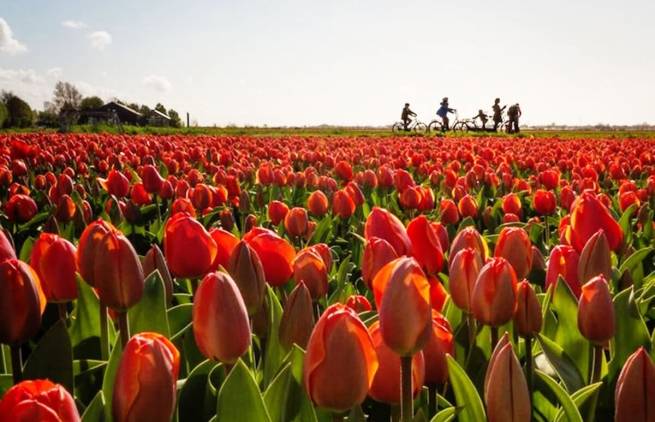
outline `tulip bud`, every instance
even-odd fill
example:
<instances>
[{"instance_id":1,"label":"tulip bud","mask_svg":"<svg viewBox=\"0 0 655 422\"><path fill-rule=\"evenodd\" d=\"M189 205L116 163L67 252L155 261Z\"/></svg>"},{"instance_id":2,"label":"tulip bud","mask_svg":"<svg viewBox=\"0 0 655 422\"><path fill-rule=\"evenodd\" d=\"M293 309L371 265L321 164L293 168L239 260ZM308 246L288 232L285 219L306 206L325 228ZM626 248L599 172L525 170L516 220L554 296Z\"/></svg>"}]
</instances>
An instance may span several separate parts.
<instances>
[{"instance_id":1,"label":"tulip bud","mask_svg":"<svg viewBox=\"0 0 655 422\"><path fill-rule=\"evenodd\" d=\"M365 283L371 288L372 288L371 284L375 276L381 268L398 257L394 249L386 240L375 237L370 237L367 241L362 258L362 276Z\"/></svg>"},{"instance_id":2,"label":"tulip bud","mask_svg":"<svg viewBox=\"0 0 655 422\"><path fill-rule=\"evenodd\" d=\"M618 378L615 391L615 422L650 422L655 420L655 407L652 400L655 395L655 365L644 348L640 347L638 350L628 357Z\"/></svg>"},{"instance_id":3,"label":"tulip bud","mask_svg":"<svg viewBox=\"0 0 655 422\"><path fill-rule=\"evenodd\" d=\"M441 247L441 243L430 223L424 215L420 215L411 221L407 227L407 232L412 244L412 255L421 265L427 274L436 274L441 271L443 260L443 253Z\"/></svg>"},{"instance_id":4,"label":"tulip bud","mask_svg":"<svg viewBox=\"0 0 655 422\"><path fill-rule=\"evenodd\" d=\"M551 286L557 286L558 277L562 276L576 298L580 296L581 286L578 277L579 256L573 247L566 245L557 245L552 250L548 262L545 287L548 289Z\"/></svg>"},{"instance_id":5,"label":"tulip bud","mask_svg":"<svg viewBox=\"0 0 655 422\"><path fill-rule=\"evenodd\" d=\"M609 243L611 250L616 251L622 246L624 234L620 226L614 219L606 207L595 195L592 191L585 191L577 198L572 205L571 218L571 243L578 252L581 252L588 240L602 228Z\"/></svg>"},{"instance_id":6,"label":"tulip bud","mask_svg":"<svg viewBox=\"0 0 655 422\"><path fill-rule=\"evenodd\" d=\"M365 225L365 236L366 240L376 237L386 240L394 249L398 256L407 255L411 255L412 251L412 246L411 241L403 224L397 217L387 210L375 206L367 218Z\"/></svg>"},{"instance_id":7,"label":"tulip bud","mask_svg":"<svg viewBox=\"0 0 655 422\"><path fill-rule=\"evenodd\" d=\"M148 193L152 193L156 194L159 193L165 180L161 176L158 171L154 166L149 164L144 166L141 170L142 183L145 189Z\"/></svg>"},{"instance_id":8,"label":"tulip bud","mask_svg":"<svg viewBox=\"0 0 655 422\"><path fill-rule=\"evenodd\" d=\"M532 270L543 271L547 270L546 269L546 265L544 257L540 250L536 247L537 246L532 245Z\"/></svg>"},{"instance_id":9,"label":"tulip bud","mask_svg":"<svg viewBox=\"0 0 655 422\"><path fill-rule=\"evenodd\" d=\"M512 267L507 260L501 257L496 257L490 259L481 269L473 289L471 300L471 309L473 314L477 320L484 324L496 327L504 324L512 319L516 306L516 300L517 280L516 275Z\"/></svg>"},{"instance_id":10,"label":"tulip bud","mask_svg":"<svg viewBox=\"0 0 655 422\"><path fill-rule=\"evenodd\" d=\"M385 344L380 326L380 322L376 321L369 329L370 333L378 360L379 366L369 390L369 394L374 400L390 404L399 404L401 400L401 389L400 382L401 361L399 356ZM425 361L423 352L419 351L412 358L412 395L415 397L421 389L424 383L425 375Z\"/></svg>"},{"instance_id":11,"label":"tulip bud","mask_svg":"<svg viewBox=\"0 0 655 422\"><path fill-rule=\"evenodd\" d=\"M440 219L443 225L456 224L459 220L459 213L456 204L452 200L448 199L443 199L440 203Z\"/></svg>"},{"instance_id":12,"label":"tulip bud","mask_svg":"<svg viewBox=\"0 0 655 422\"><path fill-rule=\"evenodd\" d=\"M266 293L266 287L263 267L259 258L255 252L250 248L246 242L242 241L237 244L232 253L227 264L227 269L239 289L247 309L250 316L254 315L261 307Z\"/></svg>"},{"instance_id":13,"label":"tulip bud","mask_svg":"<svg viewBox=\"0 0 655 422\"><path fill-rule=\"evenodd\" d=\"M111 231L106 233L98 242L94 258L95 269L93 279L101 302L112 309L123 312L141 300L144 289L144 275L142 266L137 254L130 242L121 232Z\"/></svg>"},{"instance_id":14,"label":"tulip bud","mask_svg":"<svg viewBox=\"0 0 655 422\"><path fill-rule=\"evenodd\" d=\"M333 214L343 219L347 219L351 217L354 213L356 209L356 205L351 196L346 190L342 189L335 192L332 197L332 208Z\"/></svg>"},{"instance_id":15,"label":"tulip bud","mask_svg":"<svg viewBox=\"0 0 655 422\"><path fill-rule=\"evenodd\" d=\"M289 210L288 206L284 203L280 201L274 200L269 204L268 209L268 217L271 222L274 226L278 225L283 221Z\"/></svg>"},{"instance_id":16,"label":"tulip bud","mask_svg":"<svg viewBox=\"0 0 655 422\"><path fill-rule=\"evenodd\" d=\"M7 259L16 259L16 255L14 249L11 239L1 228L0 231L0 262L1 262Z\"/></svg>"},{"instance_id":17,"label":"tulip bud","mask_svg":"<svg viewBox=\"0 0 655 422\"><path fill-rule=\"evenodd\" d=\"M247 233L243 238L248 244L257 254L261 261L266 279L267 283L273 286L281 286L288 282L293 273L293 264L296 254L295 249L284 239L279 236L273 231L261 228L255 228Z\"/></svg>"},{"instance_id":18,"label":"tulip bud","mask_svg":"<svg viewBox=\"0 0 655 422\"><path fill-rule=\"evenodd\" d=\"M372 310L372 306L366 297L361 295L352 295L346 300L346 305L352 309L357 313L367 312Z\"/></svg>"},{"instance_id":19,"label":"tulip bud","mask_svg":"<svg viewBox=\"0 0 655 422\"><path fill-rule=\"evenodd\" d=\"M164 252L171 272L174 277L191 278L201 277L211 271L218 252L216 243L202 225L192 217L184 213L176 213L166 223L164 235Z\"/></svg>"},{"instance_id":20,"label":"tulip bud","mask_svg":"<svg viewBox=\"0 0 655 422\"><path fill-rule=\"evenodd\" d=\"M606 279L610 279L612 274L611 263L611 253L608 240L601 228L597 233L590 237L581 252L578 264L578 278L579 282L584 283L601 273Z\"/></svg>"},{"instance_id":21,"label":"tulip bud","mask_svg":"<svg viewBox=\"0 0 655 422\"><path fill-rule=\"evenodd\" d=\"M596 345L603 346L614 336L615 330L615 325L614 308L607 281L603 275L598 275L583 285L578 308L578 327L582 335L591 342Z\"/></svg>"},{"instance_id":22,"label":"tulip bud","mask_svg":"<svg viewBox=\"0 0 655 422\"><path fill-rule=\"evenodd\" d=\"M41 316L46 305L46 300L41 288L38 276L30 266L16 259L8 259L0 263L0 343L12 345L20 345L35 335L39 329L41 322Z\"/></svg>"},{"instance_id":23,"label":"tulip bud","mask_svg":"<svg viewBox=\"0 0 655 422\"><path fill-rule=\"evenodd\" d=\"M76 248L69 242L65 239L53 234L47 233L42 233L34 244L31 253L30 264L39 277L45 295L48 302L60 303L75 300L78 296L76 280L76 273L77 269L76 260Z\"/></svg>"},{"instance_id":24,"label":"tulip bud","mask_svg":"<svg viewBox=\"0 0 655 422\"><path fill-rule=\"evenodd\" d=\"M461 198L458 203L458 209L460 214L464 217L468 217L475 218L477 215L478 209L478 205L475 199L469 194L467 194Z\"/></svg>"},{"instance_id":25,"label":"tulip bud","mask_svg":"<svg viewBox=\"0 0 655 422\"><path fill-rule=\"evenodd\" d=\"M13 194L5 204L4 209L8 219L13 222L24 223L32 219L36 215L38 208L35 201L30 196L23 194Z\"/></svg>"},{"instance_id":26,"label":"tulip bud","mask_svg":"<svg viewBox=\"0 0 655 422\"><path fill-rule=\"evenodd\" d=\"M519 335L526 337L529 336L534 336L541 331L542 323L542 318L541 307L537 298L535 291L527 280L524 280L518 284L517 295L517 304L514 316L514 323Z\"/></svg>"},{"instance_id":27,"label":"tulip bud","mask_svg":"<svg viewBox=\"0 0 655 422\"><path fill-rule=\"evenodd\" d=\"M231 209L227 208L220 212L220 219L222 228L226 230L227 231L231 231L235 224L234 217L232 213Z\"/></svg>"},{"instance_id":28,"label":"tulip bud","mask_svg":"<svg viewBox=\"0 0 655 422\"><path fill-rule=\"evenodd\" d=\"M313 216L320 218L326 214L328 210L329 205L327 196L321 191L317 190L310 194L307 200L307 208Z\"/></svg>"},{"instance_id":29,"label":"tulip bud","mask_svg":"<svg viewBox=\"0 0 655 422\"><path fill-rule=\"evenodd\" d=\"M285 229L291 238L300 237L306 233L308 224L308 217L307 212L304 208L298 207L294 207L287 213L285 217L284 222Z\"/></svg>"},{"instance_id":30,"label":"tulip bud","mask_svg":"<svg viewBox=\"0 0 655 422\"><path fill-rule=\"evenodd\" d=\"M205 357L225 363L232 364L247 351L251 343L251 331L246 306L237 286L228 273L216 272L207 274L201 282L194 299L193 310L193 331L197 346Z\"/></svg>"},{"instance_id":31,"label":"tulip bud","mask_svg":"<svg viewBox=\"0 0 655 422\"><path fill-rule=\"evenodd\" d=\"M279 336L281 344L288 350L294 343L305 349L309 340L314 324L313 305L311 295L305 284L301 281L296 286L289 296L285 304L279 328Z\"/></svg>"},{"instance_id":32,"label":"tulip bud","mask_svg":"<svg viewBox=\"0 0 655 422\"><path fill-rule=\"evenodd\" d=\"M120 198L124 197L128 194L129 190L129 181L126 176L119 171L114 169L109 172L107 179L103 179L99 178L97 179L99 183L109 194Z\"/></svg>"},{"instance_id":33,"label":"tulip bud","mask_svg":"<svg viewBox=\"0 0 655 422\"><path fill-rule=\"evenodd\" d=\"M156 333L144 332L134 336L128 341L122 355L116 374L114 384L112 406L114 420L118 422L137 421L169 421L175 412L176 386L179 372L180 354L174 345L164 336Z\"/></svg>"},{"instance_id":34,"label":"tulip bud","mask_svg":"<svg viewBox=\"0 0 655 422\"><path fill-rule=\"evenodd\" d=\"M533 199L532 206L535 211L540 215L550 215L554 213L556 209L557 205L557 201L555 196L553 192L541 189L540 189L535 192Z\"/></svg>"},{"instance_id":35,"label":"tulip bud","mask_svg":"<svg viewBox=\"0 0 655 422\"><path fill-rule=\"evenodd\" d=\"M296 256L293 263L294 273L294 280L298 283L302 281L307 287L313 300L317 300L327 294L328 286L328 276L326 267L320 255L312 250L308 248L299 252Z\"/></svg>"},{"instance_id":36,"label":"tulip bud","mask_svg":"<svg viewBox=\"0 0 655 422\"><path fill-rule=\"evenodd\" d=\"M488 367L485 385L485 402L487 406L487 417L490 422L523 421L531 421L531 406L530 395L523 371L510 343L504 344L498 343Z\"/></svg>"},{"instance_id":37,"label":"tulip bud","mask_svg":"<svg viewBox=\"0 0 655 422\"><path fill-rule=\"evenodd\" d=\"M450 264L449 274L450 294L455 305L467 313L471 313L471 297L476 280L483 265L482 260L477 250L472 248L466 248L461 250L455 255Z\"/></svg>"},{"instance_id":38,"label":"tulip bud","mask_svg":"<svg viewBox=\"0 0 655 422\"><path fill-rule=\"evenodd\" d=\"M425 275L416 261L409 257L401 257L387 264L378 272L373 281L373 287L376 305L379 311L379 317L383 337L386 344L400 356L410 356L423 348L429 338L431 325L430 284Z\"/></svg>"},{"instance_id":39,"label":"tulip bud","mask_svg":"<svg viewBox=\"0 0 655 422\"><path fill-rule=\"evenodd\" d=\"M95 267L95 254L101 240L105 234L116 229L111 224L99 219L86 226L80 237L77 250L77 266L80 274L87 284L93 287L96 285L94 277Z\"/></svg>"},{"instance_id":40,"label":"tulip bud","mask_svg":"<svg viewBox=\"0 0 655 422\"><path fill-rule=\"evenodd\" d=\"M146 277L156 270L158 271L163 281L167 303L171 303L173 292L173 279L171 275L162 252L160 248L154 243L146 254L142 261L143 272Z\"/></svg>"},{"instance_id":41,"label":"tulip bud","mask_svg":"<svg viewBox=\"0 0 655 422\"><path fill-rule=\"evenodd\" d=\"M27 380L15 385L6 391L0 403L0 421L6 422L21 421L54 421L77 422L81 420L73 398L63 386L55 384L48 380Z\"/></svg>"},{"instance_id":42,"label":"tulip bud","mask_svg":"<svg viewBox=\"0 0 655 422\"><path fill-rule=\"evenodd\" d=\"M304 364L304 385L310 399L318 406L337 412L344 412L363 402L368 393L379 364L372 341L366 327L353 310L341 304L334 304L327 308L315 326L309 339Z\"/></svg>"},{"instance_id":43,"label":"tulip bud","mask_svg":"<svg viewBox=\"0 0 655 422\"><path fill-rule=\"evenodd\" d=\"M468 248L472 248L477 251L483 263L484 263L489 255L488 247L486 242L474 227L469 226L460 231L455 237L451 245L449 255L450 257L454 257L461 249Z\"/></svg>"},{"instance_id":44,"label":"tulip bud","mask_svg":"<svg viewBox=\"0 0 655 422\"><path fill-rule=\"evenodd\" d=\"M248 214L245 219L242 233L247 233L257 226L258 222L257 217L253 214Z\"/></svg>"},{"instance_id":45,"label":"tulip bud","mask_svg":"<svg viewBox=\"0 0 655 422\"><path fill-rule=\"evenodd\" d=\"M425 362L425 383L429 385L442 385L446 383L448 379L448 372L446 354L454 355L455 347L454 336L448 322L439 312L432 311L432 325L430 337L423 351Z\"/></svg>"},{"instance_id":46,"label":"tulip bud","mask_svg":"<svg viewBox=\"0 0 655 422\"><path fill-rule=\"evenodd\" d=\"M531 243L527 233L524 229L516 227L506 227L499 233L498 241L494 252L496 257L504 257L512 266L516 274L517 278L525 278L529 273L531 269L533 256Z\"/></svg>"},{"instance_id":47,"label":"tulip bud","mask_svg":"<svg viewBox=\"0 0 655 422\"><path fill-rule=\"evenodd\" d=\"M315 252L322 258L328 272L332 269L332 253L330 247L324 243L320 243L307 247L311 250Z\"/></svg>"}]
</instances>

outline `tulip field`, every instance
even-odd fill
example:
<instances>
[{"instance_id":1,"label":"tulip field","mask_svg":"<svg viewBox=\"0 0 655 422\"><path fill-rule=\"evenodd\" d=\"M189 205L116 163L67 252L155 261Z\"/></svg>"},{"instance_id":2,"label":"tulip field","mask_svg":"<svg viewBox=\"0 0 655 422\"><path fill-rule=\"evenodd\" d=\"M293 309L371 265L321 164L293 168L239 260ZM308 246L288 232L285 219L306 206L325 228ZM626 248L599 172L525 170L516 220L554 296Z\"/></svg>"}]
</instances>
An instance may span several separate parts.
<instances>
[{"instance_id":1,"label":"tulip field","mask_svg":"<svg viewBox=\"0 0 655 422\"><path fill-rule=\"evenodd\" d=\"M420 421L506 422L529 421L655 421L655 141L640 137L585 139L486 137L437 138L405 137L137 135L26 133L0 136L0 421L215 421L219 422Z\"/></svg>"}]
</instances>

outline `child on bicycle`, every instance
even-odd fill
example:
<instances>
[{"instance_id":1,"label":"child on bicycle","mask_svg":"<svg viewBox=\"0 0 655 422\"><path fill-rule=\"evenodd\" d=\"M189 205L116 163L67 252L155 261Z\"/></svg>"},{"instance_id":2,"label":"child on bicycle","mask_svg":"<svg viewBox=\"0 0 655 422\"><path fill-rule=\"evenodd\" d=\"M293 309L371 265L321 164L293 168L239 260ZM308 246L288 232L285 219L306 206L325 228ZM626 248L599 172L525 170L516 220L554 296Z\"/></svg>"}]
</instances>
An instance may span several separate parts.
<instances>
[{"instance_id":1,"label":"child on bicycle","mask_svg":"<svg viewBox=\"0 0 655 422\"><path fill-rule=\"evenodd\" d=\"M478 113L474 118L475 119L473 120L478 119L481 121L483 130L486 130L486 124L488 120L488 115L484 113L484 112L481 108Z\"/></svg>"},{"instance_id":2,"label":"child on bicycle","mask_svg":"<svg viewBox=\"0 0 655 422\"><path fill-rule=\"evenodd\" d=\"M441 130L445 131L449 130L449 124L448 113L453 113L457 110L449 108L448 97L444 97L436 114L442 118L443 125Z\"/></svg>"}]
</instances>

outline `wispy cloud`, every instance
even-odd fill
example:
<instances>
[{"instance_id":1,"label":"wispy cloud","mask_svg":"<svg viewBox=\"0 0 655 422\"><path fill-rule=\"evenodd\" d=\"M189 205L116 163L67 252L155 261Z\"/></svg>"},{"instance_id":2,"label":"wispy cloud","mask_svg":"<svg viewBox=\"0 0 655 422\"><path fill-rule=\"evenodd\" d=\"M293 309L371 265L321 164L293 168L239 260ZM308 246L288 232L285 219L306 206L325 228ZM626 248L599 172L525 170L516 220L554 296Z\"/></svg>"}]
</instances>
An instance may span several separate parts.
<instances>
[{"instance_id":1,"label":"wispy cloud","mask_svg":"<svg viewBox=\"0 0 655 422\"><path fill-rule=\"evenodd\" d=\"M60 67L55 67L48 69L47 72L46 72L49 77L56 79L60 78L63 72L63 69Z\"/></svg>"},{"instance_id":2,"label":"wispy cloud","mask_svg":"<svg viewBox=\"0 0 655 422\"><path fill-rule=\"evenodd\" d=\"M158 75L152 74L145 77L143 81L144 85L159 92L163 93L168 92L172 89L172 85L166 77Z\"/></svg>"},{"instance_id":3,"label":"wispy cloud","mask_svg":"<svg viewBox=\"0 0 655 422\"><path fill-rule=\"evenodd\" d=\"M7 22L0 16L0 51L11 55L16 54L27 51L27 47L16 39L14 37L13 32L11 28Z\"/></svg>"},{"instance_id":4,"label":"wispy cloud","mask_svg":"<svg viewBox=\"0 0 655 422\"><path fill-rule=\"evenodd\" d=\"M61 26L72 29L83 29L88 27L89 26L85 23L81 21L73 20L66 20L61 22Z\"/></svg>"},{"instance_id":5,"label":"wispy cloud","mask_svg":"<svg viewBox=\"0 0 655 422\"><path fill-rule=\"evenodd\" d=\"M94 31L88 35L92 47L98 50L102 50L112 43L112 38L110 34L106 31Z\"/></svg>"}]
</instances>

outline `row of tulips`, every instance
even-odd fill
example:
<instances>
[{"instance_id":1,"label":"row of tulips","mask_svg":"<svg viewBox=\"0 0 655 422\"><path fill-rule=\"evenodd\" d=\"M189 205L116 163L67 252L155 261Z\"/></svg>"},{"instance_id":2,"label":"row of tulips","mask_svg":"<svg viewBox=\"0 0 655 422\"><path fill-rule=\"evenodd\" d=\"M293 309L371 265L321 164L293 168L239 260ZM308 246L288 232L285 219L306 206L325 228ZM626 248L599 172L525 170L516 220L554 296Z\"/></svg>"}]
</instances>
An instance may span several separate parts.
<instances>
[{"instance_id":1,"label":"row of tulips","mask_svg":"<svg viewBox=\"0 0 655 422\"><path fill-rule=\"evenodd\" d=\"M653 203L655 199L655 162L646 141L535 141L512 145L501 139L462 140L384 139L283 139L23 135L1 139L0 179L4 234L0 234L0 351L0 421L9 420L344 420L590 420L652 420L655 416L649 397L655 395L653 355L655 280L653 254Z\"/></svg>"}]
</instances>

